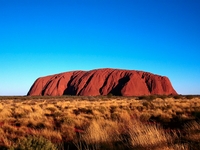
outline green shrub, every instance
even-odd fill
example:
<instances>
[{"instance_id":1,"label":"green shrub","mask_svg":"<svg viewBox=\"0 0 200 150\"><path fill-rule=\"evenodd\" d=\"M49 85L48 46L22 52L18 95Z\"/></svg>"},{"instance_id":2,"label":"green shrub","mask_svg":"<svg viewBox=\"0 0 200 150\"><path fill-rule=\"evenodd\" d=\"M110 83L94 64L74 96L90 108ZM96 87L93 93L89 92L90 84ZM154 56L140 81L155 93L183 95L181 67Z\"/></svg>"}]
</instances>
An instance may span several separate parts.
<instances>
[{"instance_id":1,"label":"green shrub","mask_svg":"<svg viewBox=\"0 0 200 150\"><path fill-rule=\"evenodd\" d=\"M139 95L138 100L142 100L146 99L147 96L140 96Z\"/></svg>"},{"instance_id":2,"label":"green shrub","mask_svg":"<svg viewBox=\"0 0 200 150\"><path fill-rule=\"evenodd\" d=\"M58 150L58 148L50 141L42 137L30 136L29 136L26 138L18 141L16 147L12 147L8 150Z\"/></svg>"},{"instance_id":3,"label":"green shrub","mask_svg":"<svg viewBox=\"0 0 200 150\"><path fill-rule=\"evenodd\" d=\"M138 99L141 100L151 100L149 101L156 99L158 97L155 95L150 95L148 96L139 96Z\"/></svg>"},{"instance_id":4,"label":"green shrub","mask_svg":"<svg viewBox=\"0 0 200 150\"><path fill-rule=\"evenodd\" d=\"M113 95L114 94L110 93L106 96L109 98L111 98Z\"/></svg>"},{"instance_id":5,"label":"green shrub","mask_svg":"<svg viewBox=\"0 0 200 150\"><path fill-rule=\"evenodd\" d=\"M169 97L170 96L164 95L159 95L158 98L160 98L164 100L165 99Z\"/></svg>"},{"instance_id":6,"label":"green shrub","mask_svg":"<svg viewBox=\"0 0 200 150\"><path fill-rule=\"evenodd\" d=\"M194 115L195 119L200 119L200 110L198 111L194 111L193 110L192 115L193 117Z\"/></svg>"},{"instance_id":7,"label":"green shrub","mask_svg":"<svg viewBox=\"0 0 200 150\"><path fill-rule=\"evenodd\" d=\"M181 95L176 95L172 97L175 99L180 99L184 97Z\"/></svg>"},{"instance_id":8,"label":"green shrub","mask_svg":"<svg viewBox=\"0 0 200 150\"><path fill-rule=\"evenodd\" d=\"M193 95L186 95L185 98L188 99L192 99L196 97Z\"/></svg>"}]
</instances>

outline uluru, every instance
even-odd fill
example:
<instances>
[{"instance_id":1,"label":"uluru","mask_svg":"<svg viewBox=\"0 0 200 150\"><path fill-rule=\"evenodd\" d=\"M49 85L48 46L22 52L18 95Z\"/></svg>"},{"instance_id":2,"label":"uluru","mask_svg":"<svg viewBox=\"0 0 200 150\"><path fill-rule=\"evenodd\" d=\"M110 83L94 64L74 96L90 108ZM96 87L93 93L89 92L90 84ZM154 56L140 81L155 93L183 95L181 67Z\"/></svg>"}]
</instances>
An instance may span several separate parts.
<instances>
[{"instance_id":1,"label":"uluru","mask_svg":"<svg viewBox=\"0 0 200 150\"><path fill-rule=\"evenodd\" d=\"M38 78L33 84L29 91L27 95L34 96L40 96L38 95L47 96L45 95L54 96L69 95L90 96L106 95L110 94L118 96L132 96L155 95L177 95L177 93L174 89L168 77L154 74L152 73L142 71L130 70L115 69L107 68L98 69L87 71L74 71L61 73Z\"/></svg>"}]
</instances>

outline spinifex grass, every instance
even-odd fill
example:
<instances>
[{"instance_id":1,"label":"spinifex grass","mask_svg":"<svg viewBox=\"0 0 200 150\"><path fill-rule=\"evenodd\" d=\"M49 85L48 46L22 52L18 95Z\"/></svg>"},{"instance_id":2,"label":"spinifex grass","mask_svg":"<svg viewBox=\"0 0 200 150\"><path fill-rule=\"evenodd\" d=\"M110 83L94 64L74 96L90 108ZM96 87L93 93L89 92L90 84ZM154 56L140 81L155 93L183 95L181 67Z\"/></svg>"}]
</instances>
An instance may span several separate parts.
<instances>
[{"instance_id":1,"label":"spinifex grass","mask_svg":"<svg viewBox=\"0 0 200 150\"><path fill-rule=\"evenodd\" d=\"M198 123L200 108L200 97L180 96L176 99L164 96L162 97L154 96L155 99L131 97L70 97L64 96L62 97L4 97L6 98L1 97L0 106L0 148L8 149L9 148L15 149L22 143L32 141L26 145L34 149L36 144L30 145L34 142L49 143L45 146L52 146L58 149L132 149L199 149L200 145L198 144L200 139L199 128L200 124Z\"/></svg>"}]
</instances>

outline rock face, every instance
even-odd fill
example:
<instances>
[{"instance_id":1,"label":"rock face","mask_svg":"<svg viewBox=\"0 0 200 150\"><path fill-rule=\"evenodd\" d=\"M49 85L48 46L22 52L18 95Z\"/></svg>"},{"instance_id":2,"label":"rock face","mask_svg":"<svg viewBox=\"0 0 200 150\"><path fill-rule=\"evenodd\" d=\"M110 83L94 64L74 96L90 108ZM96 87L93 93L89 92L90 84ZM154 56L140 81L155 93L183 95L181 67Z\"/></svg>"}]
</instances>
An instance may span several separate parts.
<instances>
[{"instance_id":1,"label":"rock face","mask_svg":"<svg viewBox=\"0 0 200 150\"><path fill-rule=\"evenodd\" d=\"M62 73L43 77L38 78L34 83L30 89L27 95L49 95L53 96L68 95L94 96L101 95L107 95L110 93L114 95L126 96L130 96L153 95L171 95L169 94L176 95L177 93L173 88L168 78L164 76L161 76L146 72L140 71L131 70L109 69L95 69L97 70L85 71L75 71Z\"/></svg>"}]
</instances>

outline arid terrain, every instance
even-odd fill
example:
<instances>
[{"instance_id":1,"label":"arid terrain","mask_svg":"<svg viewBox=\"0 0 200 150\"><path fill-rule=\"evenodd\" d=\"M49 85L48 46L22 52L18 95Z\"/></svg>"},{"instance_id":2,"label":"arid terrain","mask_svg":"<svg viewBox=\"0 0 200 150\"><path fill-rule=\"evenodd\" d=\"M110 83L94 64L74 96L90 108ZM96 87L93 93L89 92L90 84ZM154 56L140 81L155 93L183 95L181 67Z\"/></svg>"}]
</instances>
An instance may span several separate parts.
<instances>
[{"instance_id":1,"label":"arid terrain","mask_svg":"<svg viewBox=\"0 0 200 150\"><path fill-rule=\"evenodd\" d=\"M0 97L0 149L53 149L66 150L70 149L85 150L102 150L106 149L117 150L130 150L134 149L143 150L148 149L157 150L161 149L174 150L194 150L200 149L200 96L195 96L191 95L187 96L178 95L172 96L159 96L153 95L149 96L129 97L124 97L108 95L109 96L54 96L32 96L10 97Z\"/></svg>"}]
</instances>

